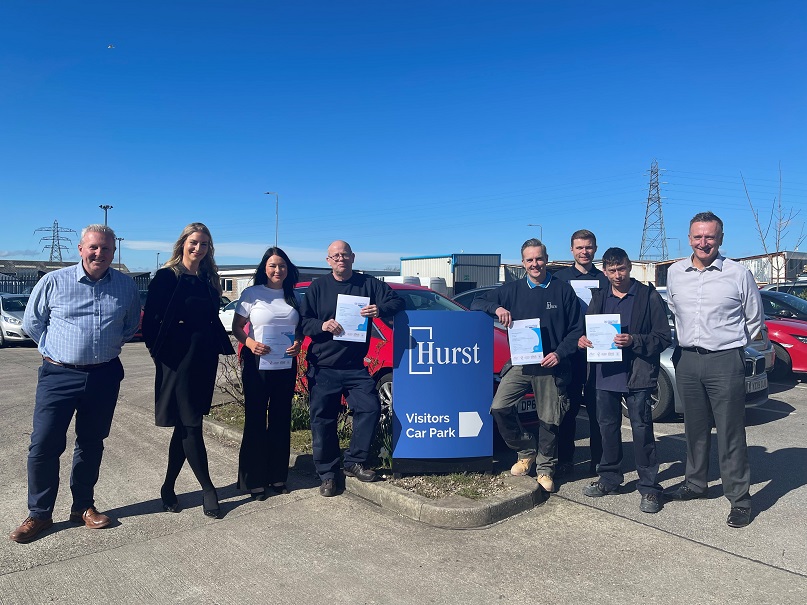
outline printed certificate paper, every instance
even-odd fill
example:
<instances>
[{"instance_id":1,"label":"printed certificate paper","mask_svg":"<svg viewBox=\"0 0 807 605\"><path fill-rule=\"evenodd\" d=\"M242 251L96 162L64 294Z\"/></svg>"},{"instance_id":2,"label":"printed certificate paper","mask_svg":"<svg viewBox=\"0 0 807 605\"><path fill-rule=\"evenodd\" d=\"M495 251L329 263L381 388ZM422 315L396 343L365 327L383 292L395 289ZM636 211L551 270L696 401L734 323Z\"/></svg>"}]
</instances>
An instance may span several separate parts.
<instances>
[{"instance_id":1,"label":"printed certificate paper","mask_svg":"<svg viewBox=\"0 0 807 605\"><path fill-rule=\"evenodd\" d=\"M600 286L599 281L595 280L570 280L570 284L574 290L578 298L584 303L586 308L587 308L591 301L592 295L592 289L598 289Z\"/></svg>"},{"instance_id":2,"label":"printed certificate paper","mask_svg":"<svg viewBox=\"0 0 807 605\"><path fill-rule=\"evenodd\" d=\"M529 319L525 320L514 320L508 331L509 344L511 356L511 363L514 365L526 365L540 363L544 357L540 329L540 319Z\"/></svg>"},{"instance_id":3,"label":"printed certificate paper","mask_svg":"<svg viewBox=\"0 0 807 605\"><path fill-rule=\"evenodd\" d=\"M333 336L333 340L340 340L358 342L366 342L368 332L369 318L360 316L361 309L370 304L370 298L349 295L339 294L337 298L337 306L335 320L341 325L344 330L342 334Z\"/></svg>"},{"instance_id":4,"label":"printed certificate paper","mask_svg":"<svg viewBox=\"0 0 807 605\"><path fill-rule=\"evenodd\" d=\"M614 342L614 337L621 332L621 319L619 314L585 315L586 331L586 336L594 344L593 348L587 348L587 360L597 362L613 362L622 360L622 351Z\"/></svg>"},{"instance_id":5,"label":"printed certificate paper","mask_svg":"<svg viewBox=\"0 0 807 605\"><path fill-rule=\"evenodd\" d=\"M260 326L255 329L255 339L260 342L270 347L270 353L260 357L259 366L259 370L273 370L288 369L292 367L293 357L286 354L286 350L293 344L295 336L295 327L290 325L270 325L266 326Z\"/></svg>"}]
</instances>

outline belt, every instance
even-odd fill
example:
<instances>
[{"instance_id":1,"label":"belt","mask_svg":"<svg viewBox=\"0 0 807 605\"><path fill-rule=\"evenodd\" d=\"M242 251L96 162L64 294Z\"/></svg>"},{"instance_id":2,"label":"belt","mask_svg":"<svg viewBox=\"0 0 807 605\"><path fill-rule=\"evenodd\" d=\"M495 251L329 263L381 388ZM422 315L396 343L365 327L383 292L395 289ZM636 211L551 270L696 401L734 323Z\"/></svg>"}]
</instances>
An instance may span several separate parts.
<instances>
[{"instance_id":1,"label":"belt","mask_svg":"<svg viewBox=\"0 0 807 605\"><path fill-rule=\"evenodd\" d=\"M705 349L701 347L680 347L684 351L697 353L700 355L705 355L730 351L735 350L739 350L740 347L724 350L716 350L714 351Z\"/></svg>"},{"instance_id":2,"label":"belt","mask_svg":"<svg viewBox=\"0 0 807 605\"><path fill-rule=\"evenodd\" d=\"M112 360L96 364L79 365L60 362L54 360L47 356L43 356L43 360L48 362L54 365L71 369L80 370L84 371L100 367L108 364Z\"/></svg>"}]
</instances>

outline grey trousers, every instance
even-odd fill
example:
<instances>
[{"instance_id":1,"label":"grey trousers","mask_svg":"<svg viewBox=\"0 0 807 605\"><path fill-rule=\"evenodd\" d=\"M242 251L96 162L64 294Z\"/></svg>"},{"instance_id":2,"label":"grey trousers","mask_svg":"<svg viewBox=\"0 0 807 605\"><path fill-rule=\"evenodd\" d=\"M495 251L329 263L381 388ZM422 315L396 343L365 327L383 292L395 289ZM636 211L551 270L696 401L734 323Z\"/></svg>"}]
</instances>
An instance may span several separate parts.
<instances>
[{"instance_id":1,"label":"grey trousers","mask_svg":"<svg viewBox=\"0 0 807 605\"><path fill-rule=\"evenodd\" d=\"M703 355L693 351L682 351L676 367L676 383L683 402L687 455L685 478L687 486L695 492L701 494L705 493L708 487L708 469L711 441L712 417L717 431L718 459L724 494L733 506L750 508L750 469L748 460L745 426L745 401L744 356L742 348Z\"/></svg>"},{"instance_id":2,"label":"grey trousers","mask_svg":"<svg viewBox=\"0 0 807 605\"><path fill-rule=\"evenodd\" d=\"M502 379L492 403L491 410L503 439L510 448L518 452L519 459L536 456L536 473L553 476L557 461L557 443L558 429L565 413L569 407L569 402L565 387L558 388L552 369L546 369L539 366L514 366ZM524 395L531 390L534 394L539 423L535 433L524 430L519 421L516 405Z\"/></svg>"}]
</instances>

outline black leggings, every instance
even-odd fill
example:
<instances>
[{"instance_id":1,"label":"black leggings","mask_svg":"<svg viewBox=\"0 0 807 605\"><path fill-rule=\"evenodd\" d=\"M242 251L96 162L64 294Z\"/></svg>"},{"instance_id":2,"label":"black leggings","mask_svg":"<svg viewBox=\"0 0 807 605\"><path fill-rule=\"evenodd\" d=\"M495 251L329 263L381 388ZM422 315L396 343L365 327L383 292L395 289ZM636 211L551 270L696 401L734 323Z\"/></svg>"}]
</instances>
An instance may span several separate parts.
<instances>
[{"instance_id":1,"label":"black leggings","mask_svg":"<svg viewBox=\"0 0 807 605\"><path fill-rule=\"evenodd\" d=\"M177 478L183 466L186 458L203 491L207 492L215 489L209 474L207 453L203 438L202 426L192 427L186 427L178 423L174 429L169 448L168 466L164 485L173 490Z\"/></svg>"}]
</instances>

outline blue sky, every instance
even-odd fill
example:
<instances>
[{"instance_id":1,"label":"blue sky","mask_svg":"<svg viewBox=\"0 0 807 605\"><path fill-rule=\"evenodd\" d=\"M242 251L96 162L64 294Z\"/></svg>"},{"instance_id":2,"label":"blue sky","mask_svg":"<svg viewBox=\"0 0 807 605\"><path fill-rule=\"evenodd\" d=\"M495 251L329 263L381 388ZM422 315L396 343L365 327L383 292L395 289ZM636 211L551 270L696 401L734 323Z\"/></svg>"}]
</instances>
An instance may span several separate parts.
<instances>
[{"instance_id":1,"label":"blue sky","mask_svg":"<svg viewBox=\"0 0 807 605\"><path fill-rule=\"evenodd\" d=\"M601 250L616 244L638 258L648 192L648 168L655 157L663 169L661 191L670 255L685 254L688 219L698 211L712 209L727 223L723 252L739 257L763 252L739 177L744 174L754 204L766 210L778 196L781 164L783 206L800 212L783 247L791 247L807 215L807 2L681 2L412 1L306 2L172 0L163 2L5 0L0 6L0 226L0 258L48 258L36 229L58 223L77 231L90 222L104 222L100 204L110 204L109 223L122 238L122 261L132 269L154 269L158 251L163 262L184 224L204 221L213 233L219 264L256 263L275 235L274 190L280 194L279 243L299 265L323 265L328 243L345 238L355 248L358 268L386 268L403 256L467 253L501 253L504 260L518 261L521 242L542 234L552 260L570 259L568 237L577 228L595 231ZM77 259L74 235L66 259Z\"/></svg>"}]
</instances>

